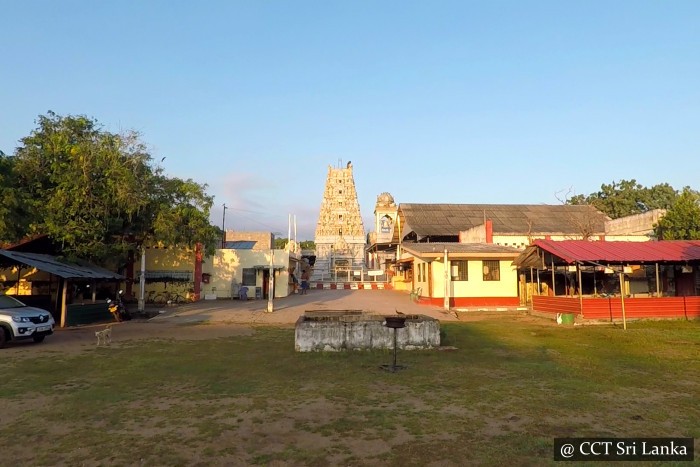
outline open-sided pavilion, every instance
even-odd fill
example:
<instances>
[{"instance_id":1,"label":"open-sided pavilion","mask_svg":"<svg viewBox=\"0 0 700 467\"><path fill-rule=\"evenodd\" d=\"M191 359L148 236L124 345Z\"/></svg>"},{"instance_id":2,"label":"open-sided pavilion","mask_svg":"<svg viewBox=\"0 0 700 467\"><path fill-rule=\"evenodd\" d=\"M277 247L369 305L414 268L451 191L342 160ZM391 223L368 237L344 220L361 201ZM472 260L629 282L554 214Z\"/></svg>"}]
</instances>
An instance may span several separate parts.
<instances>
[{"instance_id":1,"label":"open-sided pavilion","mask_svg":"<svg viewBox=\"0 0 700 467\"><path fill-rule=\"evenodd\" d=\"M530 283L532 311L544 313L572 313L587 319L648 318L700 318L700 241L665 241L631 242L571 240L555 241L549 240L536 240L514 262L520 272L521 280Z\"/></svg>"}]
</instances>

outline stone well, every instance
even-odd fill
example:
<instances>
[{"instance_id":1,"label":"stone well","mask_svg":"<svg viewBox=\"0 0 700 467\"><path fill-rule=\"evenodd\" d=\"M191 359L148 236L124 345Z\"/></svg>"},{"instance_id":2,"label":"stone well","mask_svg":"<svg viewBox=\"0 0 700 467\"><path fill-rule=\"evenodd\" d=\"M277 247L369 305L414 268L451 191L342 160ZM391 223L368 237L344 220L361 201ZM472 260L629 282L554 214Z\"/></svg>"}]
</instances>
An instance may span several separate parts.
<instances>
[{"instance_id":1,"label":"stone well","mask_svg":"<svg viewBox=\"0 0 700 467\"><path fill-rule=\"evenodd\" d=\"M328 311L307 311L296 321L295 336L295 350L300 352L384 349L393 349L394 330L386 327L384 315L372 314L354 310L330 310ZM397 348L406 350L434 348L440 346L440 325L438 320L424 315L406 315L405 327L396 330ZM393 313L386 316L397 316Z\"/></svg>"}]
</instances>

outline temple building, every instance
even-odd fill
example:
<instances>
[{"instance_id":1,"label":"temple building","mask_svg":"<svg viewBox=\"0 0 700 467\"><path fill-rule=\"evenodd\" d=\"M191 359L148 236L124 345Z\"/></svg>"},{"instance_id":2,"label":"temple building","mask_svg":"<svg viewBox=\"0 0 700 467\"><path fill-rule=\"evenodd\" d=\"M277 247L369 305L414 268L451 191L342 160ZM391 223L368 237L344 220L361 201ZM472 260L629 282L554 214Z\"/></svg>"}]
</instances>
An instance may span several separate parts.
<instances>
[{"instance_id":1,"label":"temple building","mask_svg":"<svg viewBox=\"0 0 700 467\"><path fill-rule=\"evenodd\" d=\"M364 266L364 259L366 239L354 182L352 165L349 161L345 167L337 168L329 167L315 235L316 257L312 280L331 280L352 278L354 271L360 271Z\"/></svg>"},{"instance_id":2,"label":"temple building","mask_svg":"<svg viewBox=\"0 0 700 467\"><path fill-rule=\"evenodd\" d=\"M386 270L389 265L394 265L396 258L396 243L392 243L392 239L394 232L394 225L398 216L398 207L394 200L393 196L388 192L384 192L378 195L374 213L375 217L375 221L374 230L368 234L367 256L366 262L369 269L377 269Z\"/></svg>"}]
</instances>

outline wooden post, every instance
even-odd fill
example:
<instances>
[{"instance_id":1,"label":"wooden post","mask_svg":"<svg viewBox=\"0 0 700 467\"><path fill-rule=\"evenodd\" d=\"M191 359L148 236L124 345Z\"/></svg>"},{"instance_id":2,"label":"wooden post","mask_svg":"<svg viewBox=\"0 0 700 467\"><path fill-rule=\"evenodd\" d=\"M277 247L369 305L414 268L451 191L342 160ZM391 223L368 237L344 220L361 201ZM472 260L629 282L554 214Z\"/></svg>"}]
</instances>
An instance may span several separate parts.
<instances>
[{"instance_id":1,"label":"wooden post","mask_svg":"<svg viewBox=\"0 0 700 467\"><path fill-rule=\"evenodd\" d=\"M551 277L552 275L552 296L556 296L555 278L555 274L554 267L555 269L553 258L552 261L552 265L551 263L552 272Z\"/></svg>"},{"instance_id":2,"label":"wooden post","mask_svg":"<svg viewBox=\"0 0 700 467\"><path fill-rule=\"evenodd\" d=\"M656 297L660 297L660 283L659 264L657 263L655 263L656 281Z\"/></svg>"},{"instance_id":3,"label":"wooden post","mask_svg":"<svg viewBox=\"0 0 700 467\"><path fill-rule=\"evenodd\" d=\"M626 324L626 315L625 311L624 294L624 273L621 271L619 276L620 280L620 289L621 301L621 305L623 320L623 329L625 330L627 329Z\"/></svg>"},{"instance_id":4,"label":"wooden post","mask_svg":"<svg viewBox=\"0 0 700 467\"><path fill-rule=\"evenodd\" d=\"M91 283L92 295L92 303L96 303L96 281L93 280Z\"/></svg>"},{"instance_id":5,"label":"wooden post","mask_svg":"<svg viewBox=\"0 0 700 467\"><path fill-rule=\"evenodd\" d=\"M449 303L450 303L449 291L450 285L449 276L448 251L445 247L444 252L444 282L445 280L444 295L443 308L449 311L450 307Z\"/></svg>"},{"instance_id":6,"label":"wooden post","mask_svg":"<svg viewBox=\"0 0 700 467\"><path fill-rule=\"evenodd\" d=\"M580 265L578 262L576 265L577 269L579 298L580 312L581 317L585 316L584 315L583 310L582 289L582 277Z\"/></svg>"},{"instance_id":7,"label":"wooden post","mask_svg":"<svg viewBox=\"0 0 700 467\"><path fill-rule=\"evenodd\" d=\"M15 295L19 296L20 294L20 288L21 272L22 266L20 263L17 267L17 279L15 289Z\"/></svg>"},{"instance_id":8,"label":"wooden post","mask_svg":"<svg viewBox=\"0 0 700 467\"><path fill-rule=\"evenodd\" d=\"M594 293L594 297L596 297L596 299L598 295L597 291L596 274L596 268L594 265L593 270L593 277Z\"/></svg>"},{"instance_id":9,"label":"wooden post","mask_svg":"<svg viewBox=\"0 0 700 467\"><path fill-rule=\"evenodd\" d=\"M61 300L60 304L61 316L61 322L60 327L66 327L67 323L67 296L68 286L67 288L68 283L66 279L61 278L61 288L60 286L61 294Z\"/></svg>"}]
</instances>

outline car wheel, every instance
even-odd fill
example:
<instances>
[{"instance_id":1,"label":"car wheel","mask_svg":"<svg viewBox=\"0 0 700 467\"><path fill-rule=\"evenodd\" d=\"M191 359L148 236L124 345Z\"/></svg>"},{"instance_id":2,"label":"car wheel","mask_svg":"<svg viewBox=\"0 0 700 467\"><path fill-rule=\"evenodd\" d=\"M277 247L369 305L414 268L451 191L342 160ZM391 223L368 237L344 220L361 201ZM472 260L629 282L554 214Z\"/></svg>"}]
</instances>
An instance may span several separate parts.
<instances>
[{"instance_id":1,"label":"car wheel","mask_svg":"<svg viewBox=\"0 0 700 467\"><path fill-rule=\"evenodd\" d=\"M8 339L7 331L8 333L8 331L1 327L0 328L0 348L3 348L5 345Z\"/></svg>"},{"instance_id":2,"label":"car wheel","mask_svg":"<svg viewBox=\"0 0 700 467\"><path fill-rule=\"evenodd\" d=\"M35 335L33 336L33 340L35 343L39 343L43 342L46 336L43 334L39 335Z\"/></svg>"}]
</instances>

